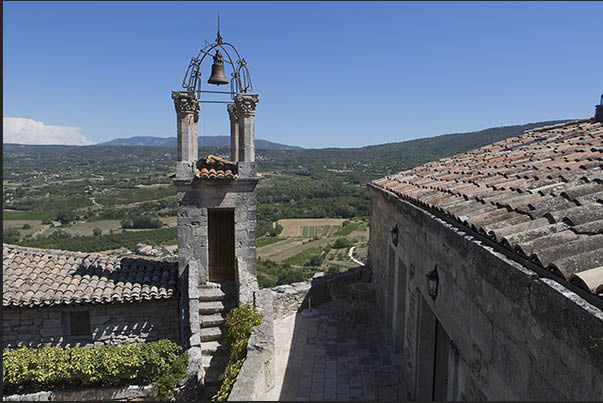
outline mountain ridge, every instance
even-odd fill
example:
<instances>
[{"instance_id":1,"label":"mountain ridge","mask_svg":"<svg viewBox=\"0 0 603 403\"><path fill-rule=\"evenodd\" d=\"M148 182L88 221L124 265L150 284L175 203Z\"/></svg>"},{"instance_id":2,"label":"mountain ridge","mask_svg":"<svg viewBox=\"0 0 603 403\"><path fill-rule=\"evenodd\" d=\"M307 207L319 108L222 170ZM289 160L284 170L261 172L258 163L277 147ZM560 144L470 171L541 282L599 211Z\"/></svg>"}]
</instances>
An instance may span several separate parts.
<instances>
[{"instance_id":1,"label":"mountain ridge","mask_svg":"<svg viewBox=\"0 0 603 403\"><path fill-rule=\"evenodd\" d=\"M101 143L95 144L95 146L170 146L177 147L177 137L136 136L128 138L118 138ZM224 147L230 145L230 136L198 136L198 143L200 147ZM255 145L256 149L288 150L299 150L304 149L301 147L283 144L260 139L255 139Z\"/></svg>"}]
</instances>

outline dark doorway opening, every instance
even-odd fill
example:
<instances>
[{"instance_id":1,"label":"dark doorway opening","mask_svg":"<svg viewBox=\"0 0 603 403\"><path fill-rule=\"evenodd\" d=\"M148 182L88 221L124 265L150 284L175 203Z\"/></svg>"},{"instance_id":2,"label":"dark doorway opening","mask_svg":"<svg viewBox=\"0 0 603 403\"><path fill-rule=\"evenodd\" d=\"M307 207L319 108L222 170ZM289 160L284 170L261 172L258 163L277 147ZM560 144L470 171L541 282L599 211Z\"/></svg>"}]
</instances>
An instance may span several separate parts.
<instances>
[{"instance_id":1,"label":"dark doorway opening","mask_svg":"<svg viewBox=\"0 0 603 403\"><path fill-rule=\"evenodd\" d=\"M448 363L449 349L451 340L432 310L421 294L420 301L419 340L417 374L417 384L416 399L426 401L443 401L447 400L448 379Z\"/></svg>"},{"instance_id":2,"label":"dark doorway opening","mask_svg":"<svg viewBox=\"0 0 603 403\"><path fill-rule=\"evenodd\" d=\"M209 281L233 281L235 272L234 268L235 264L234 210L230 209L208 209L208 241L209 263Z\"/></svg>"}]
</instances>

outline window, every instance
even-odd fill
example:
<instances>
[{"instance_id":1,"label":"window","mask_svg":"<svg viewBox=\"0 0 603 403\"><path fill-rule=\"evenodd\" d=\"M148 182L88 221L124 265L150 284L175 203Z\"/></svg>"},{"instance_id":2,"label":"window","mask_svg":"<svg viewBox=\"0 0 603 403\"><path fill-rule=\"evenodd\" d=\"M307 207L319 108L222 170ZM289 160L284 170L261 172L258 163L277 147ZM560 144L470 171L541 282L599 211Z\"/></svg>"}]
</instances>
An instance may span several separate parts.
<instances>
[{"instance_id":1,"label":"window","mask_svg":"<svg viewBox=\"0 0 603 403\"><path fill-rule=\"evenodd\" d=\"M88 336L91 334L90 327L90 311L73 311L69 313L69 326L70 330L69 334L72 336Z\"/></svg>"}]
</instances>

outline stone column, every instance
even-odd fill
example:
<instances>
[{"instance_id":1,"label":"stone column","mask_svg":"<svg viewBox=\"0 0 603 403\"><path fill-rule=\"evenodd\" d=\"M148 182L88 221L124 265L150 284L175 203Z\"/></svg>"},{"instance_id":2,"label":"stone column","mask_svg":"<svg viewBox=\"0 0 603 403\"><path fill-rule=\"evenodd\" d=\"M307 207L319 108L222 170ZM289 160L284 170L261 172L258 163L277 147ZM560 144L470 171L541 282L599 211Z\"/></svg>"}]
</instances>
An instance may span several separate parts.
<instances>
[{"instance_id":1,"label":"stone column","mask_svg":"<svg viewBox=\"0 0 603 403\"><path fill-rule=\"evenodd\" d=\"M186 179L193 176L196 162L198 158L198 131L197 126L200 107L195 95L186 91L172 91L172 96L177 114L178 153L176 168L176 179Z\"/></svg>"},{"instance_id":2,"label":"stone column","mask_svg":"<svg viewBox=\"0 0 603 403\"><path fill-rule=\"evenodd\" d=\"M231 153L231 161L235 162L239 160L239 116L235 104L228 104L227 107L230 119L230 131Z\"/></svg>"},{"instance_id":3,"label":"stone column","mask_svg":"<svg viewBox=\"0 0 603 403\"><path fill-rule=\"evenodd\" d=\"M235 98L235 104L239 120L239 162L247 163L251 163L255 162L255 122L254 124L256 106L260 96L256 94L238 94Z\"/></svg>"}]
</instances>

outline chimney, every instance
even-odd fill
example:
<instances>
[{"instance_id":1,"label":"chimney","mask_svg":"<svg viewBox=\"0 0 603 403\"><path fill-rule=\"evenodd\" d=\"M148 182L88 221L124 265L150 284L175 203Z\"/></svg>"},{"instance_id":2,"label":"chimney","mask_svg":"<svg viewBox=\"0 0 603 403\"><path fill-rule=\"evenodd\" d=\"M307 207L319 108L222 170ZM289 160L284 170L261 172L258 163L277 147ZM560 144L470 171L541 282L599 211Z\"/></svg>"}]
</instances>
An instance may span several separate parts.
<instances>
[{"instance_id":1,"label":"chimney","mask_svg":"<svg viewBox=\"0 0 603 403\"><path fill-rule=\"evenodd\" d=\"M596 105L595 110L595 112L594 121L597 122L603 123L603 95L601 95L601 100L599 105Z\"/></svg>"}]
</instances>

